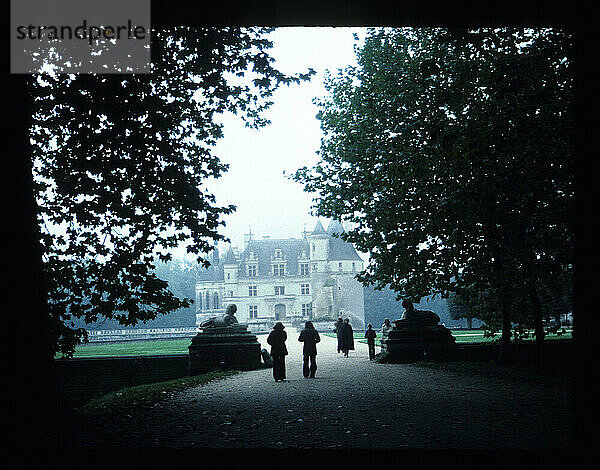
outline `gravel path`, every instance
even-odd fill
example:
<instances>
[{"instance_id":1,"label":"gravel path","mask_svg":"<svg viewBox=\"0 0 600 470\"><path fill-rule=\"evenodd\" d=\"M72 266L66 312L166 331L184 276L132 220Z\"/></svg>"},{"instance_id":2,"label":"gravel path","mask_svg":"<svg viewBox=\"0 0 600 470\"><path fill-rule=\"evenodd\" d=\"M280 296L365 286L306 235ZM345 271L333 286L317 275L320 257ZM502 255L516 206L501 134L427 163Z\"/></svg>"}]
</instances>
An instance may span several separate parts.
<instances>
[{"instance_id":1,"label":"gravel path","mask_svg":"<svg viewBox=\"0 0 600 470\"><path fill-rule=\"evenodd\" d=\"M343 448L366 449L380 448L449 449L562 449L572 446L572 421L573 407L571 391L534 383L517 383L513 380L441 371L413 365L381 364L368 360L367 344L355 342L356 349L346 358L336 352L336 340L323 335L318 347L316 379L305 379L302 375L301 343L297 342L298 333L288 327L287 382L274 382L271 369L249 371L179 392L171 398L146 409L135 410L108 423L100 423L79 433L80 445L111 446L154 446L174 448ZM266 335L258 335L261 345L266 348Z\"/></svg>"}]
</instances>

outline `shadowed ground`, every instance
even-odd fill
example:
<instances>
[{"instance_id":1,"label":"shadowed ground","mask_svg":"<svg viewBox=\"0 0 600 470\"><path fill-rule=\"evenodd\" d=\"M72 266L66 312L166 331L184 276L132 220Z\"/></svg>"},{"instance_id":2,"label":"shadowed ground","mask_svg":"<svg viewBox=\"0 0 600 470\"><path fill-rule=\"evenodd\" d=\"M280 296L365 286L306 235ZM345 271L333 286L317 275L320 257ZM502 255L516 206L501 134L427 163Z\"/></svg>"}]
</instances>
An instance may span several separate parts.
<instances>
[{"instance_id":1,"label":"shadowed ground","mask_svg":"<svg viewBox=\"0 0 600 470\"><path fill-rule=\"evenodd\" d=\"M298 332L288 327L287 382L274 382L271 369L250 371L185 390L153 406L135 408L128 414L100 418L80 423L73 436L75 446L111 446L126 447L153 446L175 448L342 448L365 449L381 448L396 449L566 449L573 445L573 408L571 388L504 378L445 371L412 365L396 364L380 364L368 360L367 344L355 342L356 349L346 358L336 352L336 340L323 335L318 347L316 379L305 379L302 375L301 343L297 342ZM267 348L266 335L258 335L262 346Z\"/></svg>"}]
</instances>

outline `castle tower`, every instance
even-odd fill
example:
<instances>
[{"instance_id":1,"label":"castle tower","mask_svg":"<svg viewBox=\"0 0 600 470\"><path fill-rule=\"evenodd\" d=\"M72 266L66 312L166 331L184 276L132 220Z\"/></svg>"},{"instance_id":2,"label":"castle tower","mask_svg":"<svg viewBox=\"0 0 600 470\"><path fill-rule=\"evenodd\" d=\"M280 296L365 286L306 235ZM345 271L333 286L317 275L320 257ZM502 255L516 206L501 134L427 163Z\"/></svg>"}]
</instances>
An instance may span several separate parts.
<instances>
[{"instance_id":1,"label":"castle tower","mask_svg":"<svg viewBox=\"0 0 600 470\"><path fill-rule=\"evenodd\" d=\"M318 221L313 231L307 234L307 239L309 243L309 248L310 270L312 289L312 309L315 320L322 318L332 318L335 314L334 310L335 308L333 296L334 290L331 280L328 274L329 268L328 264L329 252L329 236L320 221Z\"/></svg>"},{"instance_id":2,"label":"castle tower","mask_svg":"<svg viewBox=\"0 0 600 470\"><path fill-rule=\"evenodd\" d=\"M323 227L320 221L318 221L313 231L307 234L307 238L309 242L310 250L309 256L312 264L317 267L316 271L323 272L325 269L329 255L329 236Z\"/></svg>"},{"instance_id":3,"label":"castle tower","mask_svg":"<svg viewBox=\"0 0 600 470\"><path fill-rule=\"evenodd\" d=\"M224 275L224 280L225 284L237 284L238 280L238 263L232 249L230 247L225 256L223 261Z\"/></svg>"},{"instance_id":4,"label":"castle tower","mask_svg":"<svg viewBox=\"0 0 600 470\"><path fill-rule=\"evenodd\" d=\"M340 235L345 232L343 225L338 220L332 220L327 229L327 233L330 237L329 242L328 264L330 276L333 281L333 308L337 316L350 319L352 326L357 329L363 329L365 325L364 320L364 297L362 284L355 279L355 275L362 270L363 262L351 244L341 240Z\"/></svg>"}]
</instances>

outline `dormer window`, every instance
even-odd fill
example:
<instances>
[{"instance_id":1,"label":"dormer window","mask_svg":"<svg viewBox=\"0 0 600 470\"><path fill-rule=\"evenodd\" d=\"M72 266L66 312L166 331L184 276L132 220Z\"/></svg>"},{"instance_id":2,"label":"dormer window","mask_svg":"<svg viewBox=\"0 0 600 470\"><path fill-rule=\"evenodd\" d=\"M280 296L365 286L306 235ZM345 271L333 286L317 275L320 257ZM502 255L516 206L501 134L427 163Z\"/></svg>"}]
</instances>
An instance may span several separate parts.
<instances>
[{"instance_id":1,"label":"dormer window","mask_svg":"<svg viewBox=\"0 0 600 470\"><path fill-rule=\"evenodd\" d=\"M284 276L285 272L285 264L273 264L273 275L276 276Z\"/></svg>"},{"instance_id":2,"label":"dormer window","mask_svg":"<svg viewBox=\"0 0 600 470\"><path fill-rule=\"evenodd\" d=\"M257 265L255 264L251 264L247 265L247 273L248 277L256 277L257 275Z\"/></svg>"},{"instance_id":3,"label":"dormer window","mask_svg":"<svg viewBox=\"0 0 600 470\"><path fill-rule=\"evenodd\" d=\"M282 249L278 249L280 248L276 249L275 250L274 258L280 259L284 257L283 256Z\"/></svg>"}]
</instances>

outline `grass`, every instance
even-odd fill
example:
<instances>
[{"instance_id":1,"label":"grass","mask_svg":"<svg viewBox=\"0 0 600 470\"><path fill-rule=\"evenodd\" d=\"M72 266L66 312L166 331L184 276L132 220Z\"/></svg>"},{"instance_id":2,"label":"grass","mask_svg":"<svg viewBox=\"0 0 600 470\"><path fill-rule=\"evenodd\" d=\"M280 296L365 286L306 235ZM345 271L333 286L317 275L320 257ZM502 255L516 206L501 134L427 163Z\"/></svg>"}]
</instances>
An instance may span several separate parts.
<instances>
[{"instance_id":1,"label":"grass","mask_svg":"<svg viewBox=\"0 0 600 470\"><path fill-rule=\"evenodd\" d=\"M189 377L185 377L177 379L125 388L91 400L84 405L78 410L81 414L91 416L89 415L107 414L129 412L134 407L140 407L153 405L162 400L171 396L176 392L186 388L201 385L239 373L237 370L227 370L223 371L216 371Z\"/></svg>"},{"instance_id":2,"label":"grass","mask_svg":"<svg viewBox=\"0 0 600 470\"><path fill-rule=\"evenodd\" d=\"M467 343L489 343L497 341L500 337L499 333L494 337L484 337L483 330L467 330L462 329L458 330L451 330L452 334L456 340L456 344ZM545 340L562 339L572 339L572 328L565 328L566 334L559 336L554 334L550 334L545 337ZM362 332L354 332L354 338L360 342L365 343L367 342ZM381 333L377 331L376 345L380 346ZM336 333L323 333L327 336L336 337ZM526 341L534 341L534 339L529 339Z\"/></svg>"},{"instance_id":3,"label":"grass","mask_svg":"<svg viewBox=\"0 0 600 470\"><path fill-rule=\"evenodd\" d=\"M184 354L188 354L188 347L191 343L191 339L180 339L165 340L131 341L119 343L88 343L77 346L74 356L75 358L96 357L129 356Z\"/></svg>"}]
</instances>

